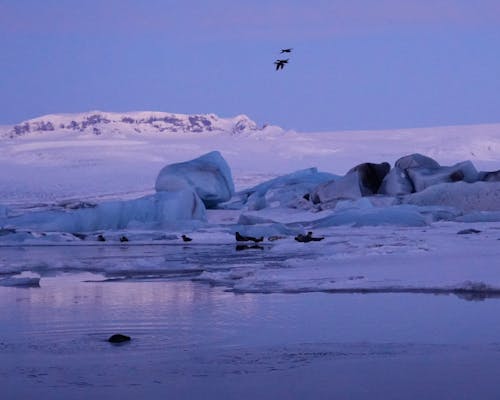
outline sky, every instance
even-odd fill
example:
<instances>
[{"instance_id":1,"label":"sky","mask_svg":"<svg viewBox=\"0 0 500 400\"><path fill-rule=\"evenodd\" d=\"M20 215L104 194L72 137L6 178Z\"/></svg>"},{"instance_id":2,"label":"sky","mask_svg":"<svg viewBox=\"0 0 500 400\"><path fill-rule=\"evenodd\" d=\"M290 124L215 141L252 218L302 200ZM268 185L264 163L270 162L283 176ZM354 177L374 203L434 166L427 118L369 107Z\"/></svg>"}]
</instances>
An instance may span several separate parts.
<instances>
[{"instance_id":1,"label":"sky","mask_svg":"<svg viewBox=\"0 0 500 400\"><path fill-rule=\"evenodd\" d=\"M500 1L492 0L209 0L0 0L0 124L12 124L45 114L81 112L93 110L112 111L150 110L183 113L214 113L224 117L245 114L260 124L268 123L301 131L379 129L500 122ZM290 63L282 70L275 71L273 62L280 57L279 50L291 46Z\"/></svg>"}]
</instances>

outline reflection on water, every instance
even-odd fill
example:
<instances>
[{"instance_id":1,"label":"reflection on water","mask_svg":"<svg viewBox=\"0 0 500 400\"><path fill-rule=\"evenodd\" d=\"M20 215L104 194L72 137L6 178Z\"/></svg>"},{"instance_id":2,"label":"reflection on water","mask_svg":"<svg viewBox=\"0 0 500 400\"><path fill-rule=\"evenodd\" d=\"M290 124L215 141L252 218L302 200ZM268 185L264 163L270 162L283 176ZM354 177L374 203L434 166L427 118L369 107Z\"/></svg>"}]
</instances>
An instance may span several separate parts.
<instances>
[{"instance_id":1,"label":"reflection on water","mask_svg":"<svg viewBox=\"0 0 500 400\"><path fill-rule=\"evenodd\" d=\"M44 278L42 288L0 288L0 322L4 341L21 342L27 339L63 343L67 340L95 341L96 337L104 338L117 331L141 338L142 345L154 346L219 346L286 344L297 343L360 342L448 344L473 343L487 344L500 342L500 326L497 322L500 301L466 303L453 296L441 296L406 294L379 294L375 295L347 294L338 295L314 293L296 295L278 294L233 294L223 289L189 281L137 281L95 282L100 276L89 273L67 274Z\"/></svg>"},{"instance_id":2,"label":"reflection on water","mask_svg":"<svg viewBox=\"0 0 500 400\"><path fill-rule=\"evenodd\" d=\"M495 398L500 349L499 301L464 302L455 297L408 294L348 294L336 295L323 293L287 294L234 294L220 288L189 281L133 281L95 282L101 277L90 273L72 273L43 278L43 287L27 289L0 287L0 383L6 398L47 398L56 399L102 397L106 393L119 399L154 398L206 398L275 399L332 398L332 394L351 399L391 398L396 399ZM105 341L110 335L118 332L130 335L133 341L122 346L114 346ZM474 383L455 390L456 380Z\"/></svg>"}]
</instances>

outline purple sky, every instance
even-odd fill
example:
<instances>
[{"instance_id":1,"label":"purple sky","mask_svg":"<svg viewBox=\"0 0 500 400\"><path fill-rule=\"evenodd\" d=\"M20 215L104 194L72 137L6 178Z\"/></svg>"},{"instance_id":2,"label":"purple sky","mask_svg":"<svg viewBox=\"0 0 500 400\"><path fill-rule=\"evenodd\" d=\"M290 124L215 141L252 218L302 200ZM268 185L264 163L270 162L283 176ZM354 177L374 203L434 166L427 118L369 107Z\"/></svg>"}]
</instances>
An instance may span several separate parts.
<instances>
[{"instance_id":1,"label":"purple sky","mask_svg":"<svg viewBox=\"0 0 500 400\"><path fill-rule=\"evenodd\" d=\"M301 130L369 129L494 122L500 122L500 0L270 0L264 1L202 0L0 0L0 124L10 124L47 113L76 112L98 109L109 111L154 110L184 113L214 113L225 116L245 113L260 123L266 122ZM283 71L275 72L273 63L282 47L294 47L290 63Z\"/></svg>"}]
</instances>

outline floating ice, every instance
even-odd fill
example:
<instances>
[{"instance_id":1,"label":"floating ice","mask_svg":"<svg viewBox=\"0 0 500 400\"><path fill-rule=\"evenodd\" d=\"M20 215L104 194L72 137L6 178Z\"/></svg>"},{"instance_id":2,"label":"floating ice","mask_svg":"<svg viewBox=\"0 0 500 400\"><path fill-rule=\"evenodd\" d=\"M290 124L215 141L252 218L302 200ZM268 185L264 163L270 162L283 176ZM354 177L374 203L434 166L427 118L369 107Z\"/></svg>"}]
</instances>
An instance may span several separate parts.
<instances>
[{"instance_id":1,"label":"floating ice","mask_svg":"<svg viewBox=\"0 0 500 400\"><path fill-rule=\"evenodd\" d=\"M336 180L332 180L316 187L311 194L311 200L315 203L335 203L340 200L351 199L349 200L361 198L362 194L359 183L359 177L357 173L352 173Z\"/></svg>"},{"instance_id":2,"label":"floating ice","mask_svg":"<svg viewBox=\"0 0 500 400\"><path fill-rule=\"evenodd\" d=\"M427 219L419 212L418 207L405 205L399 205L388 207L372 207L368 206L361 208L344 209L334 213L330 216L317 220L312 223L312 228L323 228L342 225L351 225L356 227L386 225L409 226L423 226L427 225Z\"/></svg>"},{"instance_id":3,"label":"floating ice","mask_svg":"<svg viewBox=\"0 0 500 400\"><path fill-rule=\"evenodd\" d=\"M291 173L268 181L260 184L250 189L245 190L239 193L241 206L246 205L249 210L259 210L268 207L297 207L304 196L309 194L314 188L323 183L338 178L336 175L320 172L315 168L310 168Z\"/></svg>"},{"instance_id":4,"label":"floating ice","mask_svg":"<svg viewBox=\"0 0 500 400\"><path fill-rule=\"evenodd\" d=\"M411 168L407 169L407 173L413 184L415 191L419 192L432 185L447 182L454 182L463 181L471 183L477 181L479 177L479 174L473 164L469 161L465 161L450 167L442 167L430 169L431 168Z\"/></svg>"},{"instance_id":5,"label":"floating ice","mask_svg":"<svg viewBox=\"0 0 500 400\"><path fill-rule=\"evenodd\" d=\"M459 182L454 183L442 183L437 185L431 186L420 192L409 195L403 200L406 204L423 205L437 205L454 207L465 212L476 211L500 211L500 182L477 182L473 183Z\"/></svg>"},{"instance_id":6,"label":"floating ice","mask_svg":"<svg viewBox=\"0 0 500 400\"><path fill-rule=\"evenodd\" d=\"M403 169L399 167L395 166L385 177L379 189L379 193L394 196L408 194L412 193L414 190L413 185L411 181L408 176L407 172Z\"/></svg>"},{"instance_id":7,"label":"floating ice","mask_svg":"<svg viewBox=\"0 0 500 400\"><path fill-rule=\"evenodd\" d=\"M435 169L440 167L439 163L431 158L424 155L416 153L402 157L396 161L395 166L403 170L410 168L420 168Z\"/></svg>"},{"instance_id":8,"label":"floating ice","mask_svg":"<svg viewBox=\"0 0 500 400\"><path fill-rule=\"evenodd\" d=\"M40 277L39 275L34 274L30 272L22 272L22 273L10 276L4 278L0 278L0 286L15 287L39 287Z\"/></svg>"},{"instance_id":9,"label":"floating ice","mask_svg":"<svg viewBox=\"0 0 500 400\"><path fill-rule=\"evenodd\" d=\"M214 208L220 203L230 200L234 192L234 185L231 173L230 167L218 151L213 151L195 159L188 161L165 166L160 172L156 181L155 188L157 192L174 191L181 189L192 188L202 200L207 208Z\"/></svg>"},{"instance_id":10,"label":"floating ice","mask_svg":"<svg viewBox=\"0 0 500 400\"><path fill-rule=\"evenodd\" d=\"M205 207L197 195L189 189L172 192L159 192L153 195L129 201L117 201L100 203L93 208L85 208L72 211L43 211L26 214L8 219L7 222L12 226L35 229L40 231L53 232L87 232L110 229L123 229L144 226L154 228L166 226L170 223L183 221L188 225L191 220L206 220Z\"/></svg>"}]
</instances>

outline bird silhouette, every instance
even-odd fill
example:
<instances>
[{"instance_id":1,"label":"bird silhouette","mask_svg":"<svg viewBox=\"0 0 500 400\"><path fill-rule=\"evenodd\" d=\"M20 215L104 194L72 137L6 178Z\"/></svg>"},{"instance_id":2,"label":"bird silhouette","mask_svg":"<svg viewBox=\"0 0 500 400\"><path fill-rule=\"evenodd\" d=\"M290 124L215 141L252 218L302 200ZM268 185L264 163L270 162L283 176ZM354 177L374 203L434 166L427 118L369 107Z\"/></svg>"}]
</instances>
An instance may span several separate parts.
<instances>
[{"instance_id":1,"label":"bird silhouette","mask_svg":"<svg viewBox=\"0 0 500 400\"><path fill-rule=\"evenodd\" d=\"M279 59L274 62L274 63L276 66L276 70L283 69L286 63L287 64L289 60L290 59Z\"/></svg>"},{"instance_id":2,"label":"bird silhouette","mask_svg":"<svg viewBox=\"0 0 500 400\"><path fill-rule=\"evenodd\" d=\"M192 238L189 237L183 234L182 237L181 235L183 241L185 242L189 242L192 241Z\"/></svg>"},{"instance_id":3,"label":"bird silhouette","mask_svg":"<svg viewBox=\"0 0 500 400\"><path fill-rule=\"evenodd\" d=\"M284 48L286 49L281 49L280 54L285 53L291 53L292 49L293 48Z\"/></svg>"}]
</instances>

